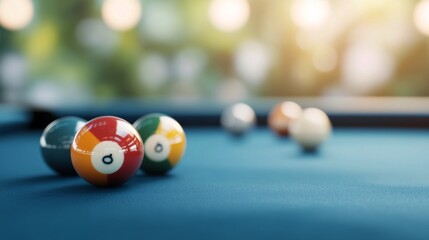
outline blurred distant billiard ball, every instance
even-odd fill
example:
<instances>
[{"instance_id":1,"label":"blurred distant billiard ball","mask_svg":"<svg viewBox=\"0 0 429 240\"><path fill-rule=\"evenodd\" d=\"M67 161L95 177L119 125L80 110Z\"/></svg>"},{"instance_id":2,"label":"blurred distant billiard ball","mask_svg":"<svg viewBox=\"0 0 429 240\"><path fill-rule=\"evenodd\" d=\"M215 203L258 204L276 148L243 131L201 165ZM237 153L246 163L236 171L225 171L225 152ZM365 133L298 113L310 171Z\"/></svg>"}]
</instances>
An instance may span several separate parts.
<instances>
[{"instance_id":1,"label":"blurred distant billiard ball","mask_svg":"<svg viewBox=\"0 0 429 240\"><path fill-rule=\"evenodd\" d=\"M289 125L301 115L302 109L297 103L289 101L285 101L278 104L272 109L268 117L268 124L271 130L281 137L289 136Z\"/></svg>"},{"instance_id":2,"label":"blurred distant billiard ball","mask_svg":"<svg viewBox=\"0 0 429 240\"><path fill-rule=\"evenodd\" d=\"M306 108L302 113L296 120L292 122L289 128L292 137L296 142L300 144L305 151L314 151L330 136L332 129L331 123L326 113L319 109L315 108Z\"/></svg>"},{"instance_id":3,"label":"blurred distant billiard ball","mask_svg":"<svg viewBox=\"0 0 429 240\"><path fill-rule=\"evenodd\" d=\"M177 165L184 155L186 148L186 136L184 131L180 124L174 119L166 115L157 113L153 113L142 117L136 121L133 125L141 136L145 146L145 155L142 163L141 168L145 173L158 175L167 173L168 172Z\"/></svg>"},{"instance_id":4,"label":"blurred distant billiard ball","mask_svg":"<svg viewBox=\"0 0 429 240\"><path fill-rule=\"evenodd\" d=\"M228 107L222 112L220 121L223 128L235 135L241 135L248 131L254 127L256 123L256 115L253 109L249 105L242 103L237 103Z\"/></svg>"},{"instance_id":5,"label":"blurred distant billiard ball","mask_svg":"<svg viewBox=\"0 0 429 240\"><path fill-rule=\"evenodd\" d=\"M70 152L73 166L78 174L85 180L90 183L95 185L104 187L121 185L134 176L139 169L143 158L144 150L142 141L140 136L133 126L123 119L111 116L104 116L93 119L86 123L76 135L73 141Z\"/></svg>"},{"instance_id":6,"label":"blurred distant billiard ball","mask_svg":"<svg viewBox=\"0 0 429 240\"><path fill-rule=\"evenodd\" d=\"M75 175L76 173L72 165L70 154L70 147L73 141L75 135L82 127L86 122L86 120L76 117L65 117L56 120L49 124L44 130L40 139L40 143L41 151L43 158L48 166L52 169L58 173L62 175Z\"/></svg>"}]
</instances>

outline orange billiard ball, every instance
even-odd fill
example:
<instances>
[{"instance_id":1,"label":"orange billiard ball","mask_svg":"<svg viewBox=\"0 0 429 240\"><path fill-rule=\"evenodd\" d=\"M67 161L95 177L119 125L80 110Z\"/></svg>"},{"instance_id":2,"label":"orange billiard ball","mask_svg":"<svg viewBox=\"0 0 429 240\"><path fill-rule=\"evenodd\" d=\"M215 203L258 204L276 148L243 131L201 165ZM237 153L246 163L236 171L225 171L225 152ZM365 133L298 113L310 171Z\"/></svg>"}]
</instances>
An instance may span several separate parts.
<instances>
[{"instance_id":1,"label":"orange billiard ball","mask_svg":"<svg viewBox=\"0 0 429 240\"><path fill-rule=\"evenodd\" d=\"M268 117L268 124L271 130L281 137L289 136L289 127L292 121L296 120L302 113L302 109L297 103L289 101L285 101L278 104L274 106L270 113Z\"/></svg>"}]
</instances>

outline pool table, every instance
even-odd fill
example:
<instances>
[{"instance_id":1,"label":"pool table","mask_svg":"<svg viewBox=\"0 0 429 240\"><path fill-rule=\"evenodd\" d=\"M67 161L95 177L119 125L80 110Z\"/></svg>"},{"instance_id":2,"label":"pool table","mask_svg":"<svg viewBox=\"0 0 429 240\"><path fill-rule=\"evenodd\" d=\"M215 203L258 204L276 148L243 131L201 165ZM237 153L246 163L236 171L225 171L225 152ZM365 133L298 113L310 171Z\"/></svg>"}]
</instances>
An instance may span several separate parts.
<instances>
[{"instance_id":1,"label":"pool table","mask_svg":"<svg viewBox=\"0 0 429 240\"><path fill-rule=\"evenodd\" d=\"M36 126L42 123L34 123L34 117L43 123L45 114L28 112L20 117L12 118L15 123L20 119L23 124L6 125L0 133L0 239L90 239L321 239L429 239L429 128L408 126L337 126L328 141L316 153L305 153L290 139L279 139L262 124L257 128L242 137L233 137L214 124L195 124L195 116L177 116L183 120L188 142L188 147L182 162L166 176L149 176L140 172L123 186L114 188L96 188L78 177L62 177L57 175L45 165L40 154L39 141L42 129ZM341 115L329 114L340 125L346 118ZM418 115L408 121L421 121L422 116ZM207 123L214 122L213 116L206 116ZM33 123L24 123L25 117L32 118ZM4 112L3 117L12 114Z\"/></svg>"}]
</instances>

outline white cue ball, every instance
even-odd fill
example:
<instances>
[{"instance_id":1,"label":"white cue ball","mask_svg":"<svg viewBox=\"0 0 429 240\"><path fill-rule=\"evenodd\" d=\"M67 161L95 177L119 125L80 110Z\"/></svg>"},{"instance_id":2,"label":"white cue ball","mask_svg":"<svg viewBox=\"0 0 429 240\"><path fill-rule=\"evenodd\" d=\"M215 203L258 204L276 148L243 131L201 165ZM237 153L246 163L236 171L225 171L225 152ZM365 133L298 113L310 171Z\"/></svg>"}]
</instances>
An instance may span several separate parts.
<instances>
[{"instance_id":1,"label":"white cue ball","mask_svg":"<svg viewBox=\"0 0 429 240\"><path fill-rule=\"evenodd\" d=\"M315 108L306 108L302 113L297 119L290 124L289 128L292 138L302 146L304 150L309 151L313 151L329 137L331 133L332 129L331 123L326 113L319 109Z\"/></svg>"},{"instance_id":2,"label":"white cue ball","mask_svg":"<svg viewBox=\"0 0 429 240\"><path fill-rule=\"evenodd\" d=\"M253 128L256 122L256 115L253 109L249 105L242 103L238 103L228 107L222 112L221 119L221 124L225 129L234 134L240 135L244 133Z\"/></svg>"}]
</instances>

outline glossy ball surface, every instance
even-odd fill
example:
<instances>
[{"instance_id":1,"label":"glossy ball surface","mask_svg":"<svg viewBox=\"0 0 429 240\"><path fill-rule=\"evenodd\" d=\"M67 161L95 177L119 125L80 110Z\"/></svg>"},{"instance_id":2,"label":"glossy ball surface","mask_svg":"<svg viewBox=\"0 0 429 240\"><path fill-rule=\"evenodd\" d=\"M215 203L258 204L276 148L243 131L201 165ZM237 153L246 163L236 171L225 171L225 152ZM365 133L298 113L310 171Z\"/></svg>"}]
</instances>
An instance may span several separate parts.
<instances>
[{"instance_id":1,"label":"glossy ball surface","mask_svg":"<svg viewBox=\"0 0 429 240\"><path fill-rule=\"evenodd\" d=\"M76 135L73 141L70 152L73 166L78 174L86 181L97 186L116 186L124 183L136 174L141 165L144 153L144 147L140 136L133 126L123 119L111 116L102 116L89 121Z\"/></svg>"},{"instance_id":2,"label":"glossy ball surface","mask_svg":"<svg viewBox=\"0 0 429 240\"><path fill-rule=\"evenodd\" d=\"M70 147L73 141L75 134L83 127L86 122L84 119L76 117L64 117L54 121L47 126L44 130L41 136L40 141L40 146L42 155L45 162L49 167L61 175L76 175L76 171L74 169L71 161L70 152Z\"/></svg>"},{"instance_id":3,"label":"glossy ball surface","mask_svg":"<svg viewBox=\"0 0 429 240\"><path fill-rule=\"evenodd\" d=\"M136 121L133 125L141 136L145 146L145 157L140 168L146 173L151 174L165 174L175 167L181 161L186 149L186 136L184 131L180 124L174 119L164 114L154 113L142 117Z\"/></svg>"},{"instance_id":4,"label":"glossy ball surface","mask_svg":"<svg viewBox=\"0 0 429 240\"><path fill-rule=\"evenodd\" d=\"M248 131L254 127L256 123L256 115L253 109L249 105L242 103L238 103L228 107L222 112L221 119L221 123L222 127L231 133L237 135L241 135Z\"/></svg>"},{"instance_id":5,"label":"glossy ball surface","mask_svg":"<svg viewBox=\"0 0 429 240\"><path fill-rule=\"evenodd\" d=\"M289 125L299 117L302 113L302 109L299 105L294 102L287 101L278 104L272 109L268 117L268 124L271 130L281 137L289 136Z\"/></svg>"},{"instance_id":6,"label":"glossy ball surface","mask_svg":"<svg viewBox=\"0 0 429 240\"><path fill-rule=\"evenodd\" d=\"M298 118L298 119L292 122L289 129L293 139L301 145L304 150L309 151L314 151L330 136L332 129L331 123L326 113L319 109L315 108L306 108L303 112Z\"/></svg>"}]
</instances>

